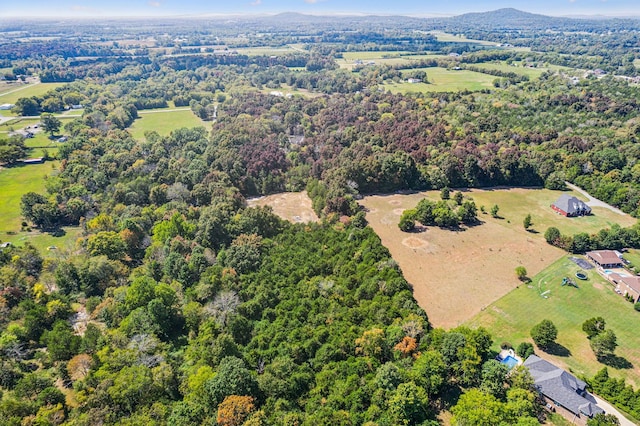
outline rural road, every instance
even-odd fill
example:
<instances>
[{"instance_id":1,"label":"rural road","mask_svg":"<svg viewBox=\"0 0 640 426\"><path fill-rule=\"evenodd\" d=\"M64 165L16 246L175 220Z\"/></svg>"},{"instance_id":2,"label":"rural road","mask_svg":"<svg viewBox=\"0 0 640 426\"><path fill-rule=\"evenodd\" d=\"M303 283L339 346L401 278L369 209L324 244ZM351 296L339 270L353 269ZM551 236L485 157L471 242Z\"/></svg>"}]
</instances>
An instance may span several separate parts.
<instances>
[{"instance_id":1,"label":"rural road","mask_svg":"<svg viewBox=\"0 0 640 426\"><path fill-rule=\"evenodd\" d=\"M602 207L610 210L621 215L625 215L625 213L618 209L604 202L593 197L582 189L568 182L564 182L568 187L580 193L589 200L585 203L591 207Z\"/></svg>"},{"instance_id":2,"label":"rural road","mask_svg":"<svg viewBox=\"0 0 640 426\"><path fill-rule=\"evenodd\" d=\"M34 82L36 83L28 84L27 84L18 88L5 92L1 93L0 96L6 95L9 94L20 91L33 86L40 84L40 82Z\"/></svg>"}]
</instances>

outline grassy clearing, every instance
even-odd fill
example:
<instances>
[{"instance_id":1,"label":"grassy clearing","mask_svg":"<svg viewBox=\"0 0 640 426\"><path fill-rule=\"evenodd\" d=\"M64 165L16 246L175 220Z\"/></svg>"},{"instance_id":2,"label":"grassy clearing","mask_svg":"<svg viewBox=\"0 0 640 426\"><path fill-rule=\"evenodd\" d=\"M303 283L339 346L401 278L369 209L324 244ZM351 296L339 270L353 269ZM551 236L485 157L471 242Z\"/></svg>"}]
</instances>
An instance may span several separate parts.
<instances>
[{"instance_id":1,"label":"grassy clearing","mask_svg":"<svg viewBox=\"0 0 640 426\"><path fill-rule=\"evenodd\" d=\"M407 51L353 51L351 52L343 52L342 54L344 59L351 61L360 60L364 61L380 59L385 58L394 58L401 57L401 55L411 55L411 52Z\"/></svg>"},{"instance_id":2,"label":"grassy clearing","mask_svg":"<svg viewBox=\"0 0 640 426\"><path fill-rule=\"evenodd\" d=\"M615 223L625 226L635 223L635 219L596 207L594 216L583 218L566 218L553 212L549 206L561 192L541 189L512 188L508 189L478 190L466 191L465 195L471 196L479 207L483 205L488 212L494 204L500 205L499 218L493 218L488 214L479 214L482 225L455 231L430 227L422 232L406 233L400 231L397 225L403 210L414 207L421 198L439 199L439 193L435 191L420 193L367 196L360 202L368 210L367 219L400 266L406 278L413 286L415 298L426 311L433 325L447 328L454 327L468 320L485 308L521 284L514 272L516 267L522 265L533 276L561 257L564 252L547 244L543 232L550 226L557 226L563 233L594 232ZM534 232L525 231L522 222L527 213L532 215ZM443 265L464 265L464 267L443 267Z\"/></svg>"},{"instance_id":3,"label":"grassy clearing","mask_svg":"<svg viewBox=\"0 0 640 426\"><path fill-rule=\"evenodd\" d=\"M20 200L23 194L33 191L33 192L44 193L45 176L49 174L57 168L58 162L48 162L43 164L39 164L9 167L0 170L0 187L2 190L0 193L0 232L1 238L5 237L6 232L16 232L20 230L21 224Z\"/></svg>"},{"instance_id":4,"label":"grassy clearing","mask_svg":"<svg viewBox=\"0 0 640 426\"><path fill-rule=\"evenodd\" d=\"M77 227L62 227L63 235L57 236L47 233L43 233L38 231L24 232L20 232L14 235L8 235L4 236L3 241L8 241L15 245L22 245L26 242L28 242L38 249L42 256L47 257L54 257L60 253L73 251L75 247L77 239L81 236L82 232L81 228Z\"/></svg>"},{"instance_id":5,"label":"grassy clearing","mask_svg":"<svg viewBox=\"0 0 640 426\"><path fill-rule=\"evenodd\" d=\"M490 62L486 63L471 64L471 66L491 70L497 70L505 72L512 72L521 75L525 75L532 79L537 78L546 71L567 71L571 68L561 66L551 65L543 67L533 68L523 66L523 62L514 62L515 65L510 65L505 62Z\"/></svg>"},{"instance_id":6,"label":"grassy clearing","mask_svg":"<svg viewBox=\"0 0 640 426\"><path fill-rule=\"evenodd\" d=\"M45 177L58 168L59 162L46 162L48 163L23 166L18 166L0 169L0 186L3 190L0 193L0 240L4 242L10 242L16 245L21 245L28 241L41 251L44 256L54 256L58 251L46 249L54 245L60 249L72 249L81 232L79 227L65 227L63 235L57 236L33 230L29 232L21 231L21 224L22 220L20 208L20 198L26 193L31 191L43 194L45 193Z\"/></svg>"},{"instance_id":7,"label":"grassy clearing","mask_svg":"<svg viewBox=\"0 0 640 426\"><path fill-rule=\"evenodd\" d=\"M640 68L640 59L635 59L633 63L635 67Z\"/></svg>"},{"instance_id":8,"label":"grassy clearing","mask_svg":"<svg viewBox=\"0 0 640 426\"><path fill-rule=\"evenodd\" d=\"M35 96L39 96L51 90L62 86L66 83L39 83L35 84L25 85L21 87L17 87L4 91L4 93L0 94L0 103L15 103L19 98Z\"/></svg>"},{"instance_id":9,"label":"grassy clearing","mask_svg":"<svg viewBox=\"0 0 640 426\"><path fill-rule=\"evenodd\" d=\"M312 203L306 192L306 191L301 192L276 194L247 200L247 203L250 207L263 206L267 205L272 207L274 213L283 219L291 222L298 223L318 222L318 218L312 208Z\"/></svg>"},{"instance_id":10,"label":"grassy clearing","mask_svg":"<svg viewBox=\"0 0 640 426\"><path fill-rule=\"evenodd\" d=\"M142 114L134 123L129 130L133 137L140 140L144 139L144 133L147 131L155 131L162 135L167 135L172 131L184 127L192 127L203 126L210 129L211 125L204 122L194 115L190 109L185 110L171 111L161 109Z\"/></svg>"},{"instance_id":11,"label":"grassy clearing","mask_svg":"<svg viewBox=\"0 0 640 426\"><path fill-rule=\"evenodd\" d=\"M403 82L397 83L393 82L389 83L385 83L384 88L394 93L425 92L439 92L468 90L475 91L484 89L493 88L493 82L497 77L477 72L462 70L450 70L439 67L420 68L426 72L429 84L423 83L409 83Z\"/></svg>"},{"instance_id":12,"label":"grassy clearing","mask_svg":"<svg viewBox=\"0 0 640 426\"><path fill-rule=\"evenodd\" d=\"M561 286L562 278L566 276L574 277L576 272L581 269L564 255L563 257L535 276L529 286L523 285L489 306L482 312L467 322L472 326L483 326L490 330L496 341L496 347L504 340L516 345L523 341L531 341L529 333L532 327L543 319L550 319L559 329L557 343L563 346L553 354L541 354L546 358L578 375L592 376L605 365L596 360L581 326L585 320L594 316L602 316L606 321L607 327L617 334L619 346L615 353L632 364L632 368L609 368L613 375L631 380L637 388L640 382L640 336L637 332L640 314L635 312L632 305L613 291L613 287L593 269L585 272L588 276L588 281L575 280L580 288Z\"/></svg>"}]
</instances>

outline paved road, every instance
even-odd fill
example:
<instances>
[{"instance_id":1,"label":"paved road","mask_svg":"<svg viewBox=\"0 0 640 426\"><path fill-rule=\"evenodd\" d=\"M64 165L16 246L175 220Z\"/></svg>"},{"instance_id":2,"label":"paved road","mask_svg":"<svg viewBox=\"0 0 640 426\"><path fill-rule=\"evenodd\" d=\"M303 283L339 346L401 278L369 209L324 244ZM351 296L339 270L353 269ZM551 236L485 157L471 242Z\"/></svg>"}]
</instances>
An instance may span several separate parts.
<instances>
[{"instance_id":1,"label":"paved road","mask_svg":"<svg viewBox=\"0 0 640 426\"><path fill-rule=\"evenodd\" d=\"M565 182L568 187L580 193L589 200L585 203L592 207L596 206L605 208L622 215L625 215L625 213L618 209L604 202L593 197L582 189L568 182Z\"/></svg>"},{"instance_id":2,"label":"paved road","mask_svg":"<svg viewBox=\"0 0 640 426\"><path fill-rule=\"evenodd\" d=\"M600 398L592 394L596 401L598 406L602 408L608 414L612 414L616 416L620 422L620 426L636 426L636 423L629 420L620 413L617 409L607 402Z\"/></svg>"}]
</instances>

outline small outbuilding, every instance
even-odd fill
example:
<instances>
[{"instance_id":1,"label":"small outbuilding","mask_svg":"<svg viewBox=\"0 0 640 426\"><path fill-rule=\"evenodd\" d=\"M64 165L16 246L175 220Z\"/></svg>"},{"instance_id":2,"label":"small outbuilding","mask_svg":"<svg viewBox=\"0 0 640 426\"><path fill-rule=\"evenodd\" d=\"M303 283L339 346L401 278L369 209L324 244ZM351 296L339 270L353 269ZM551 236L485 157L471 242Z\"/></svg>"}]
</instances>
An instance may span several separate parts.
<instances>
[{"instance_id":1,"label":"small outbuilding","mask_svg":"<svg viewBox=\"0 0 640 426\"><path fill-rule=\"evenodd\" d=\"M584 202L573 196L567 194L563 194L550 206L553 210L567 217L572 217L590 215L592 211L590 207Z\"/></svg>"}]
</instances>

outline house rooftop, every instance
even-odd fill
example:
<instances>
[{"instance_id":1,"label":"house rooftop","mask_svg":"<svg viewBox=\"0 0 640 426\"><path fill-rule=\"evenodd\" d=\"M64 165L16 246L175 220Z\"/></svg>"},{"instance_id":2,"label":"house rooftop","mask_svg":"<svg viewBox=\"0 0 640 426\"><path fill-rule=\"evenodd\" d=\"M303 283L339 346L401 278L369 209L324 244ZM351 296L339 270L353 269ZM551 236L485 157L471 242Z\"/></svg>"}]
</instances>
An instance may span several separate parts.
<instances>
[{"instance_id":1,"label":"house rooftop","mask_svg":"<svg viewBox=\"0 0 640 426\"><path fill-rule=\"evenodd\" d=\"M598 413L603 413L604 411L594 403L582 396L585 392L586 388L586 383L567 372L535 355L531 355L523 364L528 367L536 387L543 395L576 414L584 414L590 417Z\"/></svg>"},{"instance_id":2,"label":"house rooftop","mask_svg":"<svg viewBox=\"0 0 640 426\"><path fill-rule=\"evenodd\" d=\"M590 251L585 254L589 257L601 265L614 264L622 264L622 260L618 256L615 251L611 250L598 250L594 251Z\"/></svg>"},{"instance_id":3,"label":"house rooftop","mask_svg":"<svg viewBox=\"0 0 640 426\"><path fill-rule=\"evenodd\" d=\"M591 213L591 209L586 203L573 196L566 194L561 194L560 196L553 204L558 208L569 214L575 214L581 212Z\"/></svg>"}]
</instances>

